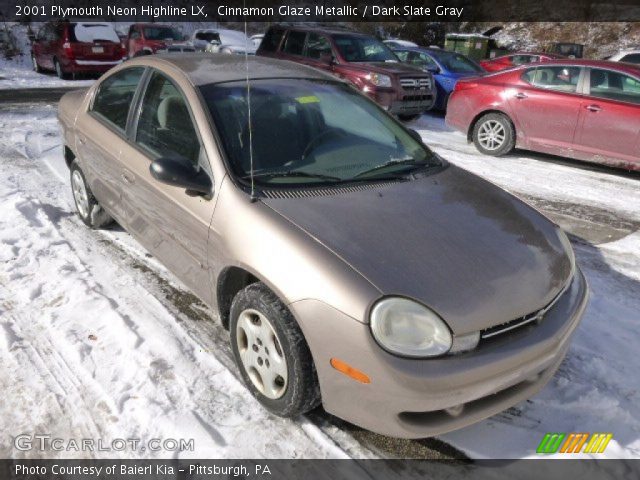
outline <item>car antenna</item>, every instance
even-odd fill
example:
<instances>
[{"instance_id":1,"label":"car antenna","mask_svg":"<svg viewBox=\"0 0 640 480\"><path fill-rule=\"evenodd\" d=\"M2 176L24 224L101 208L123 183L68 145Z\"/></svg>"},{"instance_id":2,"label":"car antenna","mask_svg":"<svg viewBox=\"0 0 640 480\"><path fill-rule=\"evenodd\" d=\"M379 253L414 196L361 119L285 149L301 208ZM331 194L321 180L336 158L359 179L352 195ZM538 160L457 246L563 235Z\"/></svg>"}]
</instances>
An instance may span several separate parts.
<instances>
[{"instance_id":1,"label":"car antenna","mask_svg":"<svg viewBox=\"0 0 640 480\"><path fill-rule=\"evenodd\" d=\"M255 202L257 199L255 195L254 172L252 134L251 102L251 93L249 77L248 48L247 23L245 16L244 26L245 40L245 58L246 80L247 95L248 117L249 139L250 170L250 177L251 191L250 196L251 202ZM246 5L246 0L243 0L243 5Z\"/></svg>"}]
</instances>

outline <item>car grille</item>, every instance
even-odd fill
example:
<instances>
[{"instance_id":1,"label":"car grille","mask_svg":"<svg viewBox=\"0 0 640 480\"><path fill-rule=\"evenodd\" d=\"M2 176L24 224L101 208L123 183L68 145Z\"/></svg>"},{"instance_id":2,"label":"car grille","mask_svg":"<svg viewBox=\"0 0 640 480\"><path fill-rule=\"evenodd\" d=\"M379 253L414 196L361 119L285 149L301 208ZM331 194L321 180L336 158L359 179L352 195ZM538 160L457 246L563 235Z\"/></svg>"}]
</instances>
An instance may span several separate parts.
<instances>
[{"instance_id":1,"label":"car grille","mask_svg":"<svg viewBox=\"0 0 640 480\"><path fill-rule=\"evenodd\" d=\"M417 90L426 89L431 90L431 78L401 78L400 83L401 87L406 90Z\"/></svg>"},{"instance_id":2,"label":"car grille","mask_svg":"<svg viewBox=\"0 0 640 480\"><path fill-rule=\"evenodd\" d=\"M487 328L480 331L480 341L491 339L498 336L519 328L542 321L545 315L555 304L566 291L571 283L572 279L570 279L560 292L555 296L551 302L541 309L534 312L505 323Z\"/></svg>"}]
</instances>

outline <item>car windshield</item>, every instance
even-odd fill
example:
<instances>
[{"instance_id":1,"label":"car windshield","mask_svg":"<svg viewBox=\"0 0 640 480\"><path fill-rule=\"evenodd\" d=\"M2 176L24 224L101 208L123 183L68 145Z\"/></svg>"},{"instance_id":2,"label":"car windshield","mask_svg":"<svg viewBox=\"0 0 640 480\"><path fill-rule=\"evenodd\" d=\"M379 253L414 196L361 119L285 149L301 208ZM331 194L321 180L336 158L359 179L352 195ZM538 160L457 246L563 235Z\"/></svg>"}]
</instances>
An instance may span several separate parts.
<instances>
[{"instance_id":1,"label":"car windshield","mask_svg":"<svg viewBox=\"0 0 640 480\"><path fill-rule=\"evenodd\" d=\"M144 27L144 37L149 40L181 40L181 36L179 32L173 28L167 27Z\"/></svg>"},{"instance_id":2,"label":"car windshield","mask_svg":"<svg viewBox=\"0 0 640 480\"><path fill-rule=\"evenodd\" d=\"M396 62L399 60L389 47L380 41L371 37L351 35L334 35L334 41L341 56L348 62Z\"/></svg>"},{"instance_id":3,"label":"car windshield","mask_svg":"<svg viewBox=\"0 0 640 480\"><path fill-rule=\"evenodd\" d=\"M480 65L462 55L455 53L446 53L434 53L433 56L443 65L445 69L453 73L458 73L462 74L471 73L483 73L484 71Z\"/></svg>"},{"instance_id":4,"label":"car windshield","mask_svg":"<svg viewBox=\"0 0 640 480\"><path fill-rule=\"evenodd\" d=\"M205 85L200 88L221 137L223 146L235 175L248 181L252 163L255 182L275 186L285 184L305 185L323 183L361 182L386 178L406 178L407 173L442 165L439 159L399 124L371 101L345 85L333 82L291 79L272 79L268 80L252 80L250 84L251 124L250 129L247 96L247 85L244 81Z\"/></svg>"}]
</instances>

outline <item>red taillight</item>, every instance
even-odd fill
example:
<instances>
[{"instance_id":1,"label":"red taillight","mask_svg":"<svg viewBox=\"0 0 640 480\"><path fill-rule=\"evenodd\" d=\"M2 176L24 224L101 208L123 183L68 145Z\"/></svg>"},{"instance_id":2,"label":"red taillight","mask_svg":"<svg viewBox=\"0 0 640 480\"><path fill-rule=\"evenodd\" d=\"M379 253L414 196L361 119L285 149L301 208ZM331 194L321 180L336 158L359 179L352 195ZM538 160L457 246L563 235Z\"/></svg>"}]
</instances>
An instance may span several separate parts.
<instances>
[{"instance_id":1,"label":"red taillight","mask_svg":"<svg viewBox=\"0 0 640 480\"><path fill-rule=\"evenodd\" d=\"M478 82L472 82L458 81L455 86L454 91L459 91L472 89L477 87L478 86Z\"/></svg>"}]
</instances>

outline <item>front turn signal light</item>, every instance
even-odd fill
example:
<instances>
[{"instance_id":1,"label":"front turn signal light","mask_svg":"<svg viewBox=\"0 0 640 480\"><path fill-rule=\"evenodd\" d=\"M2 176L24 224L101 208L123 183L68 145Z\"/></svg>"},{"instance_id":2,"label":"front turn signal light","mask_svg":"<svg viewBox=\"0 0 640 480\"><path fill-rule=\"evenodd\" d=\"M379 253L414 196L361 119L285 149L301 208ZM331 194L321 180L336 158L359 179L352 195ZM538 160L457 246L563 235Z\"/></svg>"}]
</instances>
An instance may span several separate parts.
<instances>
[{"instance_id":1,"label":"front turn signal light","mask_svg":"<svg viewBox=\"0 0 640 480\"><path fill-rule=\"evenodd\" d=\"M361 383L367 384L371 383L370 378L366 374L343 361L334 357L335 358L331 358L330 363L333 368L347 376Z\"/></svg>"}]
</instances>

